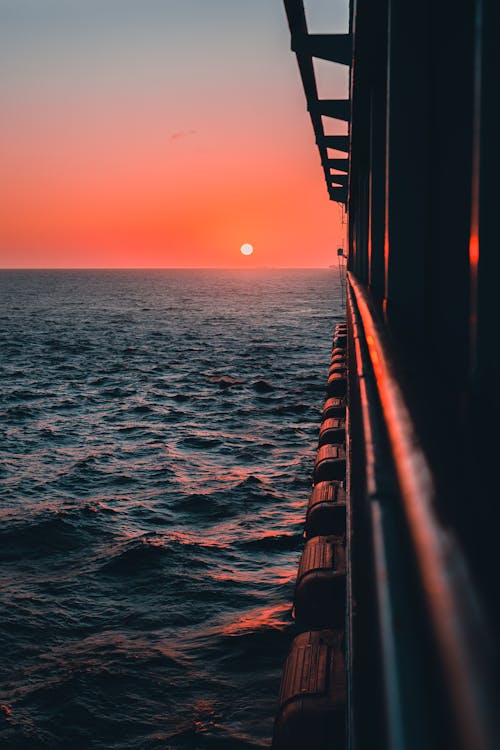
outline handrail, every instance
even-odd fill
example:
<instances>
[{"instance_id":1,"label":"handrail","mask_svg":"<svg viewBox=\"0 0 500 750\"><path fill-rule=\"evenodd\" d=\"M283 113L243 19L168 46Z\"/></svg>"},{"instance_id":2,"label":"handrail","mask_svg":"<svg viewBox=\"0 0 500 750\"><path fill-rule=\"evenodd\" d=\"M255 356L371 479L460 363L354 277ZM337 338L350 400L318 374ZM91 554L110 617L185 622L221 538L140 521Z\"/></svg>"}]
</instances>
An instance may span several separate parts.
<instances>
[{"instance_id":1,"label":"handrail","mask_svg":"<svg viewBox=\"0 0 500 750\"><path fill-rule=\"evenodd\" d=\"M425 603L427 607L460 744L463 750L493 750L493 734L489 706L490 695L488 674L478 652L485 645L486 631L467 571L467 566L457 540L450 529L444 528L436 513L436 488L431 468L418 438L410 412L396 375L385 331L375 313L367 290L350 271L348 278L359 312L399 484L404 512L422 585Z\"/></svg>"}]
</instances>

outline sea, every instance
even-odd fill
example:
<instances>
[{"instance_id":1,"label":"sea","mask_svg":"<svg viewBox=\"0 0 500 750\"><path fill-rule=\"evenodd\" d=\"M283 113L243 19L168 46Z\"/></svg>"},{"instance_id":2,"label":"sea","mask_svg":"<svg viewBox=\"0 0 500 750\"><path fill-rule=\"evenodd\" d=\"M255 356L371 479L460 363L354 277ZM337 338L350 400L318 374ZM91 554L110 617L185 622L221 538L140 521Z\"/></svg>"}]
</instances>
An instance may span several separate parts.
<instances>
[{"instance_id":1,"label":"sea","mask_svg":"<svg viewBox=\"0 0 500 750\"><path fill-rule=\"evenodd\" d=\"M328 369L333 326L344 318L337 270L128 270L0 271L0 746L5 750L243 750L270 746L282 665L294 632L292 601Z\"/></svg>"}]
</instances>

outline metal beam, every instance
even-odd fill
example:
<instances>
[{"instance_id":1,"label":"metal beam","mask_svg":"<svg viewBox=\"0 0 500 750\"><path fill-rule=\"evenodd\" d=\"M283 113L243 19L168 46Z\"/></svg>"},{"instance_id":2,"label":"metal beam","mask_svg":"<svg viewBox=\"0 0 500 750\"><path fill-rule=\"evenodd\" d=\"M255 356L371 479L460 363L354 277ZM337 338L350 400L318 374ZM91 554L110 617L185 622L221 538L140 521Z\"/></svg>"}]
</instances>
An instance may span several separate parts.
<instances>
[{"instance_id":1,"label":"metal beam","mask_svg":"<svg viewBox=\"0 0 500 750\"><path fill-rule=\"evenodd\" d=\"M352 54L352 40L350 34L296 34L292 33L292 43L291 48L298 54L306 54L310 56L329 61L346 65L350 65Z\"/></svg>"},{"instance_id":2,"label":"metal beam","mask_svg":"<svg viewBox=\"0 0 500 750\"><path fill-rule=\"evenodd\" d=\"M336 169L340 171L348 172L349 168L349 159L337 158L332 158L327 160L327 166L331 169Z\"/></svg>"},{"instance_id":3,"label":"metal beam","mask_svg":"<svg viewBox=\"0 0 500 750\"><path fill-rule=\"evenodd\" d=\"M333 135L320 135L317 139L318 146L320 145L337 150L347 152L349 151L349 136Z\"/></svg>"},{"instance_id":4,"label":"metal beam","mask_svg":"<svg viewBox=\"0 0 500 750\"><path fill-rule=\"evenodd\" d=\"M349 100L331 99L333 100L319 99L313 106L315 110L318 114L349 122L350 118L350 104Z\"/></svg>"},{"instance_id":5,"label":"metal beam","mask_svg":"<svg viewBox=\"0 0 500 750\"><path fill-rule=\"evenodd\" d=\"M342 203L347 204L347 188L341 187L329 186L329 190L328 190L331 200Z\"/></svg>"},{"instance_id":6,"label":"metal beam","mask_svg":"<svg viewBox=\"0 0 500 750\"><path fill-rule=\"evenodd\" d=\"M283 0L291 34L292 48L296 53L300 73L310 115L324 171L328 191L331 199L346 202L347 188L332 188L331 182L330 165L345 171L348 169L348 160L337 160L343 162L342 166L331 164L327 151L328 146L348 153L349 147L349 136L325 136L322 116L328 116L349 122L350 111L349 104L346 100L319 100L313 57L350 65L352 50L351 36L347 34L309 34L308 32L303 0ZM339 190L344 192L339 196Z\"/></svg>"},{"instance_id":7,"label":"metal beam","mask_svg":"<svg viewBox=\"0 0 500 750\"><path fill-rule=\"evenodd\" d=\"M339 185L343 187L347 188L348 179L348 175L346 174L334 174L330 175L332 186L335 185Z\"/></svg>"}]
</instances>

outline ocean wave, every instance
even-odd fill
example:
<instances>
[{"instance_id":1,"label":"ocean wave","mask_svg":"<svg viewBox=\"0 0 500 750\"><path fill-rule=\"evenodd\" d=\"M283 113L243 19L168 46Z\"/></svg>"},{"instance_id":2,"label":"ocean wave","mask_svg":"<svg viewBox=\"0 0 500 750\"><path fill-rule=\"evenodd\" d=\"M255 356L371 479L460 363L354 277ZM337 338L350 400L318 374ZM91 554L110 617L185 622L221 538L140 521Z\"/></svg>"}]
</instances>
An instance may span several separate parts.
<instances>
[{"instance_id":1,"label":"ocean wave","mask_svg":"<svg viewBox=\"0 0 500 750\"><path fill-rule=\"evenodd\" d=\"M43 516L30 520L24 520L17 523L10 524L0 531L0 560L8 562L78 550L88 545L89 539L88 530L60 514L55 514L48 516Z\"/></svg>"},{"instance_id":2,"label":"ocean wave","mask_svg":"<svg viewBox=\"0 0 500 750\"><path fill-rule=\"evenodd\" d=\"M268 393L274 391L275 387L272 384L265 380L258 380L253 383L253 388L259 393Z\"/></svg>"},{"instance_id":3,"label":"ocean wave","mask_svg":"<svg viewBox=\"0 0 500 750\"><path fill-rule=\"evenodd\" d=\"M15 424L20 421L23 421L27 419L33 418L37 412L32 407L26 406L20 404L8 408L5 410L3 418L7 424Z\"/></svg>"},{"instance_id":4,"label":"ocean wave","mask_svg":"<svg viewBox=\"0 0 500 750\"><path fill-rule=\"evenodd\" d=\"M108 552L106 561L99 568L102 573L121 575L138 574L178 561L184 562L188 558L190 568L197 569L210 566L210 562L206 558L206 551L211 548L220 549L222 545L215 543L199 542L186 533L178 532L165 533L149 532L138 537L123 543Z\"/></svg>"},{"instance_id":5,"label":"ocean wave","mask_svg":"<svg viewBox=\"0 0 500 750\"><path fill-rule=\"evenodd\" d=\"M131 411L135 413L144 414L149 414L153 412L155 410L153 406L149 404L139 404L131 407Z\"/></svg>"},{"instance_id":6,"label":"ocean wave","mask_svg":"<svg viewBox=\"0 0 500 750\"><path fill-rule=\"evenodd\" d=\"M210 493L192 493L185 495L179 497L175 504L175 510L183 513L189 517L201 517L209 519L224 518L238 514L239 510L232 503L228 502L227 494L219 491Z\"/></svg>"},{"instance_id":7,"label":"ocean wave","mask_svg":"<svg viewBox=\"0 0 500 750\"><path fill-rule=\"evenodd\" d=\"M220 376L208 376L207 378L209 382L219 385L219 387L224 388L228 388L244 384L245 381L241 379L226 375Z\"/></svg>"},{"instance_id":8,"label":"ocean wave","mask_svg":"<svg viewBox=\"0 0 500 750\"><path fill-rule=\"evenodd\" d=\"M249 539L241 542L240 545L246 549L265 552L280 551L295 551L299 550L303 540L303 533L298 533L294 534L282 533L266 532L255 538Z\"/></svg>"},{"instance_id":9,"label":"ocean wave","mask_svg":"<svg viewBox=\"0 0 500 750\"><path fill-rule=\"evenodd\" d=\"M197 435L190 435L180 440L178 444L182 447L198 449L208 449L221 446L224 441L220 438L214 436L212 437Z\"/></svg>"},{"instance_id":10,"label":"ocean wave","mask_svg":"<svg viewBox=\"0 0 500 750\"><path fill-rule=\"evenodd\" d=\"M294 629L291 603L322 402L332 321L323 312L332 305L332 272L107 272L20 272L2 288L0 298L6 354L1 365L4 399L1 424L0 471L4 476L0 554L7 572L1 603L0 631L7 676L0 685L0 700L11 712L0 716L0 741L7 750L62 750L71 747L124 750L247 750L269 746L281 665Z\"/></svg>"}]
</instances>

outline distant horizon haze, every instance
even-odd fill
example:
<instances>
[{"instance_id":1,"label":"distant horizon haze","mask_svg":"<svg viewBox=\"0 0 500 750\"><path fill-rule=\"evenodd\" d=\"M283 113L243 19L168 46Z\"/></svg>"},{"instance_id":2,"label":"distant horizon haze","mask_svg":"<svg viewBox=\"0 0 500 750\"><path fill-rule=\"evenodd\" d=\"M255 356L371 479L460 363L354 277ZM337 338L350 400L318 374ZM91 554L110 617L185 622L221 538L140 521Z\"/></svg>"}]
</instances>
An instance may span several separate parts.
<instances>
[{"instance_id":1,"label":"distant horizon haze","mask_svg":"<svg viewBox=\"0 0 500 750\"><path fill-rule=\"evenodd\" d=\"M271 266L257 265L245 267L243 265L235 266L68 266L61 266L57 267L47 266L4 266L0 267L0 271L131 271L135 270L140 271L167 271L171 270L182 271L241 271L245 272L256 271L302 270L328 270L335 267L333 263L326 266L315 266L311 265L305 266Z\"/></svg>"}]
</instances>

